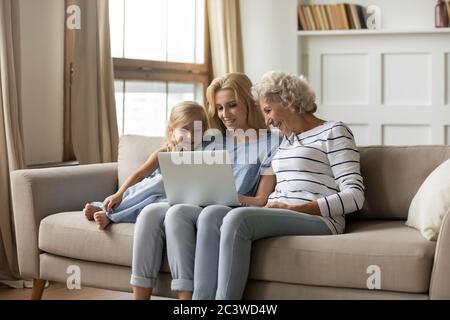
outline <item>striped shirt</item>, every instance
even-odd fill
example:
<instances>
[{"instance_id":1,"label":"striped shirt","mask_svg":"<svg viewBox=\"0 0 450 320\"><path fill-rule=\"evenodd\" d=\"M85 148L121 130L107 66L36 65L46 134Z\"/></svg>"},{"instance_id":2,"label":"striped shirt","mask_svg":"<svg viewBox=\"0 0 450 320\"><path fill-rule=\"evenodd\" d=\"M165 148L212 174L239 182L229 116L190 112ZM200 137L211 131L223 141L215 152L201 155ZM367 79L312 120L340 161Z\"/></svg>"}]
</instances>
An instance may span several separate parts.
<instances>
[{"instance_id":1,"label":"striped shirt","mask_svg":"<svg viewBox=\"0 0 450 320\"><path fill-rule=\"evenodd\" d=\"M269 197L268 202L281 202L296 205L300 205L317 200L321 214L321 218L335 235L345 231L345 214L361 210L364 200L364 185L360 170L360 155L355 143L351 130L342 122L327 122L308 131L297 135L293 134L284 138L277 152L274 156L271 165L277 180L275 190Z\"/></svg>"}]
</instances>

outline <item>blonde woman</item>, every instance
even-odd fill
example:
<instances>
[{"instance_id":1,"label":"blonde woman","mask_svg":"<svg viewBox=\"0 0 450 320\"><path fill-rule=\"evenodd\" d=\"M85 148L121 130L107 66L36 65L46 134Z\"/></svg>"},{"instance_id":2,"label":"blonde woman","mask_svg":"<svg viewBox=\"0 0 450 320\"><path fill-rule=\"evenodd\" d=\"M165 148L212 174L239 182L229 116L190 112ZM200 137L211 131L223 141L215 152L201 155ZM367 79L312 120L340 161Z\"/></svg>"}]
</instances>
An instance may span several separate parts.
<instances>
[{"instance_id":1,"label":"blonde woman","mask_svg":"<svg viewBox=\"0 0 450 320\"><path fill-rule=\"evenodd\" d=\"M229 151L237 191L241 204L262 207L266 204L268 196L273 190L275 183L275 177L268 167L272 155L278 147L281 138L276 134L271 134L267 129L262 112L257 106L251 94L252 81L243 73L230 73L214 80L207 89L208 113L212 126L220 132L219 136L222 140L215 143L214 147ZM168 211L165 220L165 230L167 237L167 249L169 264L172 271L172 278L171 289L179 292L179 296L188 299L214 299L217 279L218 258L209 255L219 254L220 234L220 228L223 218L232 208L221 205L212 205L205 208L188 204L173 205Z\"/></svg>"},{"instance_id":2,"label":"blonde woman","mask_svg":"<svg viewBox=\"0 0 450 320\"><path fill-rule=\"evenodd\" d=\"M110 223L127 222L135 222L139 214L143 208L152 203L165 202L166 198L162 177L158 167L158 153L179 150L193 150L198 147L194 142L201 143L201 141L194 141L194 121L201 122L203 131L208 130L209 124L204 108L195 102L185 101L178 104L172 109L166 130L164 146L152 153L146 162L130 175L116 193L105 198L103 202L96 202L85 204L84 213L88 220L94 220L98 228L102 230L106 228Z\"/></svg>"}]
</instances>

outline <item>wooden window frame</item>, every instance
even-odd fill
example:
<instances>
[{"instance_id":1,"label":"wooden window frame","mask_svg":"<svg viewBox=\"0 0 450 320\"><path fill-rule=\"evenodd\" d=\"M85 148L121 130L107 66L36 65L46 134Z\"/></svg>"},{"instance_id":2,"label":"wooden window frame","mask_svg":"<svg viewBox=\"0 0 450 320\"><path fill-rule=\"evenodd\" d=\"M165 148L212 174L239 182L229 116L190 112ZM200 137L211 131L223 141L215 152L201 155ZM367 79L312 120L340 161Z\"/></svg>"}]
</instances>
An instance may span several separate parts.
<instances>
[{"instance_id":1,"label":"wooden window frame","mask_svg":"<svg viewBox=\"0 0 450 320\"><path fill-rule=\"evenodd\" d=\"M67 28L64 22L65 33L64 31L64 100L63 123L63 162L75 161L76 157L74 153L71 131L72 130L71 121L71 90L74 70L73 66L75 55L75 48L76 30ZM65 0L64 12L65 22L68 17L66 13L67 9L70 5L79 5L79 0Z\"/></svg>"},{"instance_id":2,"label":"wooden window frame","mask_svg":"<svg viewBox=\"0 0 450 320\"><path fill-rule=\"evenodd\" d=\"M209 29L207 0L205 0L204 13L204 60L203 64L185 63L165 61L147 60L123 58L113 58L114 74L115 80L128 81L126 80L145 81L178 82L198 83L203 85L204 104L206 105L206 90L213 77L209 36Z\"/></svg>"},{"instance_id":3,"label":"wooden window frame","mask_svg":"<svg viewBox=\"0 0 450 320\"><path fill-rule=\"evenodd\" d=\"M120 58L113 58L114 71L115 79L120 80L134 80L153 81L184 82L209 83L210 78L209 69L206 64L196 64L158 61Z\"/></svg>"},{"instance_id":4,"label":"wooden window frame","mask_svg":"<svg viewBox=\"0 0 450 320\"><path fill-rule=\"evenodd\" d=\"M213 78L210 45L207 0L205 0L204 31L204 64L170 62L122 58L113 58L114 80L125 81L129 80L142 81L181 82L198 83L203 85L203 90L204 104L206 107L206 89ZM76 30L71 30L65 27L64 48L64 108L63 135L64 139L63 148L63 161L72 161L76 160L71 135L71 88L73 76L73 65L75 53ZM65 12L68 6L79 4L79 0L65 0Z\"/></svg>"}]
</instances>

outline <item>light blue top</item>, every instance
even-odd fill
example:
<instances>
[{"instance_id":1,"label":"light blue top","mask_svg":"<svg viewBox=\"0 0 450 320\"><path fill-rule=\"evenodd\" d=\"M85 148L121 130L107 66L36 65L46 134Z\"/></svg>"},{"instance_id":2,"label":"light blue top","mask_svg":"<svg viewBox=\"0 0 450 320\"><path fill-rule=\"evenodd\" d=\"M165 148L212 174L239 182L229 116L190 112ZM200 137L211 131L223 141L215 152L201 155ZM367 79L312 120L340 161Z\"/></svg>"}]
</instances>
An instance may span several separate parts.
<instances>
[{"instance_id":1,"label":"light blue top","mask_svg":"<svg viewBox=\"0 0 450 320\"><path fill-rule=\"evenodd\" d=\"M260 137L260 139L249 142L243 142L233 143L233 141L229 139L224 139L224 150L226 150L230 153L230 157L232 164L233 173L235 180L236 189L239 194L247 196L255 196L261 175L268 174L266 170L270 168L271 160L272 156L275 154L280 142L281 137L276 134L269 134L265 137Z\"/></svg>"}]
</instances>

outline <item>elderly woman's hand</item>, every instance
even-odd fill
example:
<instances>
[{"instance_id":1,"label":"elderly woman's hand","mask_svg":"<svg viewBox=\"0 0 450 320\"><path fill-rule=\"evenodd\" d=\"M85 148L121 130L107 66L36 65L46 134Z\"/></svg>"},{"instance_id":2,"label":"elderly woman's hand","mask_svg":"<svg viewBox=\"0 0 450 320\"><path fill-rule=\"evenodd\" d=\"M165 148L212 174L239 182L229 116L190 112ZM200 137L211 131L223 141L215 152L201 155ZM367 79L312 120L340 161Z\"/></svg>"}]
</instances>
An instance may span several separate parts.
<instances>
[{"instance_id":1,"label":"elderly woman's hand","mask_svg":"<svg viewBox=\"0 0 450 320\"><path fill-rule=\"evenodd\" d=\"M265 208L271 208L286 209L291 210L291 206L285 203L279 202L270 202L266 204Z\"/></svg>"},{"instance_id":2,"label":"elderly woman's hand","mask_svg":"<svg viewBox=\"0 0 450 320\"><path fill-rule=\"evenodd\" d=\"M265 208L274 208L285 209L299 212L308 214L313 215L321 216L321 214L319 206L317 200L304 204L296 205L290 205L285 203L277 202L271 202L266 205Z\"/></svg>"}]
</instances>

